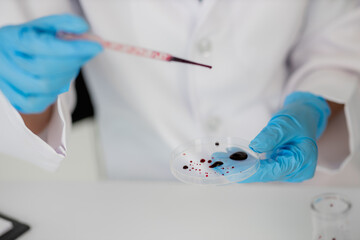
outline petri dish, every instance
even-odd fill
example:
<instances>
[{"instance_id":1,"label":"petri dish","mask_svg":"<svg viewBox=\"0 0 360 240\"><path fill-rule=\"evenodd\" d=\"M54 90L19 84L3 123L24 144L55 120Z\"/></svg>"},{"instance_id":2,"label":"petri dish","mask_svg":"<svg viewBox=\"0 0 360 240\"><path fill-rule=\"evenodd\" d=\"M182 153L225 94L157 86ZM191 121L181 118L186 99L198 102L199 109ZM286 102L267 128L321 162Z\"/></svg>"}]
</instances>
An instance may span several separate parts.
<instances>
[{"instance_id":1,"label":"petri dish","mask_svg":"<svg viewBox=\"0 0 360 240\"><path fill-rule=\"evenodd\" d=\"M204 138L196 139L190 142L180 146L173 151L170 163L171 172L175 177L181 181L189 184L206 185L220 185L239 182L244 180L255 174L259 167L260 163L260 155L249 148L249 142L243 139L235 137L223 137L221 138Z\"/></svg>"}]
</instances>

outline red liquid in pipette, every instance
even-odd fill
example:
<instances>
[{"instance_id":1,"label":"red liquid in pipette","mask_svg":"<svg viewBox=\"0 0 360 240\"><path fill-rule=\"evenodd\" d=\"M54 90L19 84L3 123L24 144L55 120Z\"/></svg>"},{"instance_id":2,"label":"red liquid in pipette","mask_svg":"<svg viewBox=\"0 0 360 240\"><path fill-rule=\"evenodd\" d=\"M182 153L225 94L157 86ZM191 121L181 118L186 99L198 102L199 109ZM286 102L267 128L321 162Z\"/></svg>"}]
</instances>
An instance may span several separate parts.
<instances>
[{"instance_id":1,"label":"red liquid in pipette","mask_svg":"<svg viewBox=\"0 0 360 240\"><path fill-rule=\"evenodd\" d=\"M75 34L63 32L58 32L56 37L66 40L79 40L83 39L88 40L99 42L104 48L110 49L121 52L138 56L150 58L163 61L171 61L185 63L209 68L210 69L213 67L208 65L198 63L180 58L172 56L171 54L165 53L144 48L123 44L111 42L103 39L97 36L89 34Z\"/></svg>"}]
</instances>

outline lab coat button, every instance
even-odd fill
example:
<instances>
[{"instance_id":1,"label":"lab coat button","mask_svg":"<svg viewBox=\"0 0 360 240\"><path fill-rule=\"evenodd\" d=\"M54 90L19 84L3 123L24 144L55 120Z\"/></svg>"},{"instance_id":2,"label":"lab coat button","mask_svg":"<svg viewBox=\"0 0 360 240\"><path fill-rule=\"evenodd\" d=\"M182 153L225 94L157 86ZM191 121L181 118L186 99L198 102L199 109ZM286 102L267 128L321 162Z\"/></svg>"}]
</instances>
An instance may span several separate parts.
<instances>
[{"instance_id":1,"label":"lab coat button","mask_svg":"<svg viewBox=\"0 0 360 240\"><path fill-rule=\"evenodd\" d=\"M210 56L211 50L212 48L210 40L205 38L205 39L200 40L198 44L198 50L200 54L204 57L206 57Z\"/></svg>"},{"instance_id":2,"label":"lab coat button","mask_svg":"<svg viewBox=\"0 0 360 240\"><path fill-rule=\"evenodd\" d=\"M221 122L220 118L218 117L212 116L214 117L210 117L207 122L207 127L209 131L217 131L219 129Z\"/></svg>"}]
</instances>

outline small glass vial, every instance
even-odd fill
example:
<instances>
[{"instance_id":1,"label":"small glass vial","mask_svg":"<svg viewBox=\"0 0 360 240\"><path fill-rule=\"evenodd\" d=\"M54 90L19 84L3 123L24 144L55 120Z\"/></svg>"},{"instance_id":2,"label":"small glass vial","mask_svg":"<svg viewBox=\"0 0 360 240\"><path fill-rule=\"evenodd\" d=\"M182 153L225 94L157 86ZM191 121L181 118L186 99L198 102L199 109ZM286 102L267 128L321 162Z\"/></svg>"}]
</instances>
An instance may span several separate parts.
<instances>
[{"instance_id":1,"label":"small glass vial","mask_svg":"<svg viewBox=\"0 0 360 240\"><path fill-rule=\"evenodd\" d=\"M334 193L327 193L315 197L311 203L311 209L313 229L313 240L351 240L350 236L348 216L351 209L351 204L349 200L344 196Z\"/></svg>"}]
</instances>

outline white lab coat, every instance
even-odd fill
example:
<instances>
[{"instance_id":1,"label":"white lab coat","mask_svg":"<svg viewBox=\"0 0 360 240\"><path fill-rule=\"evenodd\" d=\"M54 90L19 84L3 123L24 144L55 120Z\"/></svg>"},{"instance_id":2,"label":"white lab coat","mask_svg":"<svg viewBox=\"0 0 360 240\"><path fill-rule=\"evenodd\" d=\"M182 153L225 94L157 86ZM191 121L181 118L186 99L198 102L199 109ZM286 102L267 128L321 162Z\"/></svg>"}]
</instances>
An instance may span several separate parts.
<instances>
[{"instance_id":1,"label":"white lab coat","mask_svg":"<svg viewBox=\"0 0 360 240\"><path fill-rule=\"evenodd\" d=\"M345 114L335 125L331 123L320 143L319 168L337 171L349 160L357 157L360 141L360 110L357 106L360 101L359 81L360 65L360 13L359 0L205 0L201 4L196 0L81 0L77 1L15 0L2 0L0 4L0 25L19 23L42 16L57 13L71 12L84 16L90 24L92 32L106 39L122 43L126 43L171 53L176 56L212 65L213 70L176 63L168 63L106 51L94 59L84 67L84 72L95 107L101 151L107 175L114 179L171 179L169 164L171 151L180 144L192 139L204 136L236 136L251 140L264 127L271 116L280 106L284 96L295 90L310 91L332 101L345 104ZM0 151L32 162L50 170L56 169L66 155L66 135L70 125L71 96L67 94L60 96L50 125L40 137L34 135L27 129L19 115L0 93Z\"/></svg>"}]
</instances>

